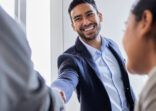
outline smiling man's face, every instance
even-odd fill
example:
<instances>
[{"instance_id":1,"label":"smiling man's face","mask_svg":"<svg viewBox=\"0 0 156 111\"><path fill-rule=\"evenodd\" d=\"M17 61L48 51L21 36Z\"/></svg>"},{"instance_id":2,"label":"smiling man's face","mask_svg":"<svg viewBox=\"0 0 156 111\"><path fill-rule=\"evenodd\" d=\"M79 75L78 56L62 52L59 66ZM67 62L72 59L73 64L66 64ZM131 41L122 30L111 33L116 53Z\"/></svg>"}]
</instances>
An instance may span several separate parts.
<instances>
[{"instance_id":1,"label":"smiling man's face","mask_svg":"<svg viewBox=\"0 0 156 111\"><path fill-rule=\"evenodd\" d=\"M97 36L98 35L101 28L102 14L96 11L96 9L91 5L87 3L83 3L78 5L74 8L73 9L70 14L72 22L73 29L78 33L81 38L87 42L88 41L94 40Z\"/></svg>"}]
</instances>

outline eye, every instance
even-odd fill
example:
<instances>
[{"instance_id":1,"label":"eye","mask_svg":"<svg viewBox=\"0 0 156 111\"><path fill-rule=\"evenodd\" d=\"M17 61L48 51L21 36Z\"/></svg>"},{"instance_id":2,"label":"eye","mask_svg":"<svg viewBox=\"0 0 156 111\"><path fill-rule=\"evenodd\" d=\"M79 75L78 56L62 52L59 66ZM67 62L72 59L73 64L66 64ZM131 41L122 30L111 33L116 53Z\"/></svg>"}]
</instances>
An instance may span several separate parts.
<instances>
[{"instance_id":1,"label":"eye","mask_svg":"<svg viewBox=\"0 0 156 111\"><path fill-rule=\"evenodd\" d=\"M82 17L78 16L73 19L75 21L73 22L77 22L83 19L82 18Z\"/></svg>"},{"instance_id":2,"label":"eye","mask_svg":"<svg viewBox=\"0 0 156 111\"><path fill-rule=\"evenodd\" d=\"M80 18L75 18L74 21L80 21Z\"/></svg>"}]
</instances>

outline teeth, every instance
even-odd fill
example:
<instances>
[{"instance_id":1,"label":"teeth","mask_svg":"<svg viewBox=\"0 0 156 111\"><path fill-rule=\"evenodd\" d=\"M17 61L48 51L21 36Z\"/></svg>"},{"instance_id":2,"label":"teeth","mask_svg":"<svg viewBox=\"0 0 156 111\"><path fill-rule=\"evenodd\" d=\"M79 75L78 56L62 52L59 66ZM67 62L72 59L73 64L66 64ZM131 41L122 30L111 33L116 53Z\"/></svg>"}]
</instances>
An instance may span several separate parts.
<instances>
[{"instance_id":1,"label":"teeth","mask_svg":"<svg viewBox=\"0 0 156 111\"><path fill-rule=\"evenodd\" d=\"M85 29L84 30L84 31L88 31L93 29L94 27L95 26L90 26L92 27L89 27Z\"/></svg>"}]
</instances>

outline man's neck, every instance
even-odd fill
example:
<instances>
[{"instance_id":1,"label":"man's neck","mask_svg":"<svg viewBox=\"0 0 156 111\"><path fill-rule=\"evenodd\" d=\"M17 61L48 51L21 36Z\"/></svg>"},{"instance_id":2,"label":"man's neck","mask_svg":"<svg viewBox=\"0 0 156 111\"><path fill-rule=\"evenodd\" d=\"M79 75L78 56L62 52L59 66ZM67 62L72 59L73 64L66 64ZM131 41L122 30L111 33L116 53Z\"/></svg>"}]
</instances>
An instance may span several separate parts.
<instances>
[{"instance_id":1,"label":"man's neck","mask_svg":"<svg viewBox=\"0 0 156 111\"><path fill-rule=\"evenodd\" d=\"M84 42L93 47L99 50L100 50L101 46L102 41L101 43L102 40L100 35L98 35L94 40L86 41L83 40Z\"/></svg>"}]
</instances>

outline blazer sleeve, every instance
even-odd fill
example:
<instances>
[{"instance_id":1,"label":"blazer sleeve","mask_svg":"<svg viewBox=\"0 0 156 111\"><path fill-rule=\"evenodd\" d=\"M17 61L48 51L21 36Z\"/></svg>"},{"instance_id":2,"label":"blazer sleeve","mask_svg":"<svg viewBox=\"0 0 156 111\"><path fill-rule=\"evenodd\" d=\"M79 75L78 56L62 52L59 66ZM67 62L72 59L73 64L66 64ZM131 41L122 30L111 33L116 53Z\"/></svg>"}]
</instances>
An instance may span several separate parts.
<instances>
[{"instance_id":1,"label":"blazer sleeve","mask_svg":"<svg viewBox=\"0 0 156 111\"><path fill-rule=\"evenodd\" d=\"M76 59L73 55L65 53L58 58L58 63L59 75L57 79L58 80L56 80L52 83L52 87L57 88L62 91L63 91L63 92L65 96L65 102L69 102L68 101L72 95L72 94L75 89L77 85L79 80L78 69Z\"/></svg>"}]
</instances>

